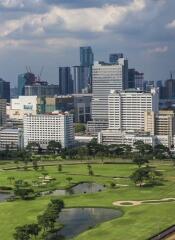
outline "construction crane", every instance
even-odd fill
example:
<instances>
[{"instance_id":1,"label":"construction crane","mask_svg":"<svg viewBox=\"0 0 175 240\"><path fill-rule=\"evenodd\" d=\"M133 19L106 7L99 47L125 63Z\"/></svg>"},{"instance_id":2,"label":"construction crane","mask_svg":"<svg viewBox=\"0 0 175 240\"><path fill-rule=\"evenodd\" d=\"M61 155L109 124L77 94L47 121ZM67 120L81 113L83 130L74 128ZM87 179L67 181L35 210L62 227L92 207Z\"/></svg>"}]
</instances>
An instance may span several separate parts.
<instances>
[{"instance_id":1,"label":"construction crane","mask_svg":"<svg viewBox=\"0 0 175 240\"><path fill-rule=\"evenodd\" d=\"M39 74L38 75L38 81L41 81L41 77L44 70L44 66L42 66Z\"/></svg>"},{"instance_id":2,"label":"construction crane","mask_svg":"<svg viewBox=\"0 0 175 240\"><path fill-rule=\"evenodd\" d=\"M26 66L26 69L28 73L32 73L30 66Z\"/></svg>"}]
</instances>

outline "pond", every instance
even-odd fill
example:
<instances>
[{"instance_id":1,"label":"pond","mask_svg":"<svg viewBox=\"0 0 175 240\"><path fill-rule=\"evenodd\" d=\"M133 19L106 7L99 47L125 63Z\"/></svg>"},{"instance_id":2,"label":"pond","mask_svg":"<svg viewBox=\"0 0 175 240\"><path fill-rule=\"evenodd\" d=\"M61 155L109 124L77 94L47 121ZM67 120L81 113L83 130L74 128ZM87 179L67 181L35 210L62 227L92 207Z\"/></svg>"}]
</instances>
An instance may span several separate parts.
<instances>
[{"instance_id":1,"label":"pond","mask_svg":"<svg viewBox=\"0 0 175 240\"><path fill-rule=\"evenodd\" d=\"M63 196L68 195L79 194L94 193L103 191L106 187L103 185L95 183L89 182L84 182L86 183L81 183L74 186L66 190L56 190L51 193L51 195L58 196ZM50 192L45 192L43 193L44 195L48 193Z\"/></svg>"},{"instance_id":2,"label":"pond","mask_svg":"<svg viewBox=\"0 0 175 240\"><path fill-rule=\"evenodd\" d=\"M0 202L5 201L12 195L10 193L0 192Z\"/></svg>"},{"instance_id":3,"label":"pond","mask_svg":"<svg viewBox=\"0 0 175 240\"><path fill-rule=\"evenodd\" d=\"M53 240L60 239L60 236L62 236L61 240L62 239L71 239L76 236L85 231L96 226L98 224L102 223L106 221L109 221L113 219L118 218L122 216L122 212L120 210L104 208L68 208L63 210L60 214L58 221L64 225L64 226L61 230L54 234L50 235L47 239L48 240Z\"/></svg>"}]
</instances>

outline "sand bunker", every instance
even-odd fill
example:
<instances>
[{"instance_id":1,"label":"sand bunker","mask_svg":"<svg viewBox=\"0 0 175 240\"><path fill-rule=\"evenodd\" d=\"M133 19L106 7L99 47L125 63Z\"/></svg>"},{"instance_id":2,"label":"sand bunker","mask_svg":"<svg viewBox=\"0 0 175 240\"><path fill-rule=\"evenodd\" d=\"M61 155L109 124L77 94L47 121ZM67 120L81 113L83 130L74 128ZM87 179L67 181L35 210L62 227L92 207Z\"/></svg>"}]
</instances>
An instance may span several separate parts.
<instances>
[{"instance_id":1,"label":"sand bunker","mask_svg":"<svg viewBox=\"0 0 175 240\"><path fill-rule=\"evenodd\" d=\"M163 198L165 199L155 200L151 200L135 201L119 201L113 202L113 205L116 206L137 206L143 204L157 204L169 202L175 202L175 198Z\"/></svg>"}]
</instances>

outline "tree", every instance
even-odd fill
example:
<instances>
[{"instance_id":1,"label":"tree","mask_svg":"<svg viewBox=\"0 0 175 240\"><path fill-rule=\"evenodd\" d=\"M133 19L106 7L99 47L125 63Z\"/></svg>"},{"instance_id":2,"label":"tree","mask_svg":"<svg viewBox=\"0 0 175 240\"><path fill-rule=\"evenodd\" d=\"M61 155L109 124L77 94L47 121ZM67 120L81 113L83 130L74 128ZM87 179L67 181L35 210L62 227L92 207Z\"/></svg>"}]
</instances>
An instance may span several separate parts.
<instances>
[{"instance_id":1,"label":"tree","mask_svg":"<svg viewBox=\"0 0 175 240\"><path fill-rule=\"evenodd\" d=\"M170 156L170 152L169 148L161 144L159 144L155 146L154 149L154 156L158 159L163 159L169 156Z\"/></svg>"},{"instance_id":2,"label":"tree","mask_svg":"<svg viewBox=\"0 0 175 240\"><path fill-rule=\"evenodd\" d=\"M32 196L33 198L34 190L31 188L17 187L19 188L15 188L14 190L14 194L17 196L21 197L21 199L26 200L24 199L28 199L29 196Z\"/></svg>"},{"instance_id":3,"label":"tree","mask_svg":"<svg viewBox=\"0 0 175 240\"><path fill-rule=\"evenodd\" d=\"M50 141L49 142L47 148L48 151L54 154L57 154L55 153L59 154L62 148L61 143L59 142L57 142L53 140L52 140Z\"/></svg>"},{"instance_id":4,"label":"tree","mask_svg":"<svg viewBox=\"0 0 175 240\"><path fill-rule=\"evenodd\" d=\"M72 182L72 177L67 177L66 179L68 182L70 186L71 180Z\"/></svg>"},{"instance_id":5,"label":"tree","mask_svg":"<svg viewBox=\"0 0 175 240\"><path fill-rule=\"evenodd\" d=\"M95 157L95 156L99 150L99 144L97 143L97 139L93 138L87 145L88 153L88 155Z\"/></svg>"},{"instance_id":6,"label":"tree","mask_svg":"<svg viewBox=\"0 0 175 240\"><path fill-rule=\"evenodd\" d=\"M89 164L87 165L88 171L89 176L93 176L94 174L93 169L92 171L92 166Z\"/></svg>"},{"instance_id":7,"label":"tree","mask_svg":"<svg viewBox=\"0 0 175 240\"><path fill-rule=\"evenodd\" d=\"M143 141L139 140L135 142L134 145L135 149L140 153L140 155L144 156L145 154L149 155L147 154L152 154L153 153L153 149L151 145L147 144L146 145Z\"/></svg>"},{"instance_id":8,"label":"tree","mask_svg":"<svg viewBox=\"0 0 175 240\"><path fill-rule=\"evenodd\" d=\"M38 224L44 229L44 233L47 229L49 229L53 230L55 226L55 223L58 217L59 217L59 213L61 212L62 208L64 208L64 202L61 200L57 199L53 199L48 205L47 209L46 210L42 215L38 216Z\"/></svg>"},{"instance_id":9,"label":"tree","mask_svg":"<svg viewBox=\"0 0 175 240\"><path fill-rule=\"evenodd\" d=\"M7 178L9 181L11 185L12 183L15 179L15 177L11 176L10 176Z\"/></svg>"},{"instance_id":10,"label":"tree","mask_svg":"<svg viewBox=\"0 0 175 240\"><path fill-rule=\"evenodd\" d=\"M17 227L15 228L16 232L13 234L15 235L13 235L15 240L29 240L30 239L30 235L28 229L28 225L23 225L25 226Z\"/></svg>"},{"instance_id":11,"label":"tree","mask_svg":"<svg viewBox=\"0 0 175 240\"><path fill-rule=\"evenodd\" d=\"M62 172L62 165L60 163L58 166L58 171L61 172Z\"/></svg>"},{"instance_id":12,"label":"tree","mask_svg":"<svg viewBox=\"0 0 175 240\"><path fill-rule=\"evenodd\" d=\"M34 155L32 155L32 160L33 168L36 172L39 168L38 163L38 156Z\"/></svg>"},{"instance_id":13,"label":"tree","mask_svg":"<svg viewBox=\"0 0 175 240\"><path fill-rule=\"evenodd\" d=\"M139 168L142 168L140 167L146 163L148 163L150 162L146 159L138 155L138 156L135 157L133 161L134 163L138 165Z\"/></svg>"},{"instance_id":14,"label":"tree","mask_svg":"<svg viewBox=\"0 0 175 240\"><path fill-rule=\"evenodd\" d=\"M37 224L29 224L24 226L26 226L26 229L28 233L31 237L34 236L35 238L35 240L41 230L41 227Z\"/></svg>"},{"instance_id":15,"label":"tree","mask_svg":"<svg viewBox=\"0 0 175 240\"><path fill-rule=\"evenodd\" d=\"M86 146L81 146L83 147L79 147L77 153L78 156L81 161L88 155L88 150Z\"/></svg>"},{"instance_id":16,"label":"tree","mask_svg":"<svg viewBox=\"0 0 175 240\"><path fill-rule=\"evenodd\" d=\"M130 177L130 179L137 185L138 183L140 187L142 186L144 181L149 179L149 172L147 168L146 167L144 168L140 168L135 171Z\"/></svg>"},{"instance_id":17,"label":"tree","mask_svg":"<svg viewBox=\"0 0 175 240\"><path fill-rule=\"evenodd\" d=\"M24 170L27 170L28 166L27 168L28 163L31 159L31 155L32 157L31 152L29 152L25 150L22 150L24 151L20 151L18 154L18 156L24 163Z\"/></svg>"},{"instance_id":18,"label":"tree","mask_svg":"<svg viewBox=\"0 0 175 240\"><path fill-rule=\"evenodd\" d=\"M75 133L84 133L86 131L86 127L85 124L81 123L77 123L76 125L75 123Z\"/></svg>"},{"instance_id":19,"label":"tree","mask_svg":"<svg viewBox=\"0 0 175 240\"><path fill-rule=\"evenodd\" d=\"M28 144L26 148L26 150L33 152L39 152L40 146L40 144L36 142L32 142L28 143Z\"/></svg>"}]
</instances>

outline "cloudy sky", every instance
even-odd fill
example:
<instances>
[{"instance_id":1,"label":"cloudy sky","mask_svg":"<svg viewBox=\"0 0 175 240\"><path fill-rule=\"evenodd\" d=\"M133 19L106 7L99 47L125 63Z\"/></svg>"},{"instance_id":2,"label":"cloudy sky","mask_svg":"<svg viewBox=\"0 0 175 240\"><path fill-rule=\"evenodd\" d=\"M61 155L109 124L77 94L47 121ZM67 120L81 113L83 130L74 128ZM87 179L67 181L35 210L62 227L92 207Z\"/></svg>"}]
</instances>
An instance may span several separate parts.
<instances>
[{"instance_id":1,"label":"cloudy sky","mask_svg":"<svg viewBox=\"0 0 175 240\"><path fill-rule=\"evenodd\" d=\"M170 71L175 71L175 17L174 13L175 5L175 0L0 0L0 77L10 81L15 85L17 81L17 74L22 73L26 71L26 65L31 67L33 72L39 73L42 66L44 66L43 78L53 83L58 82L58 74L57 66L75 65L79 63L79 46L89 45L93 48L96 60L108 60L109 53L116 52L123 52L128 59L130 67L134 67L145 73L145 78L151 80L158 80L167 78Z\"/></svg>"}]
</instances>

